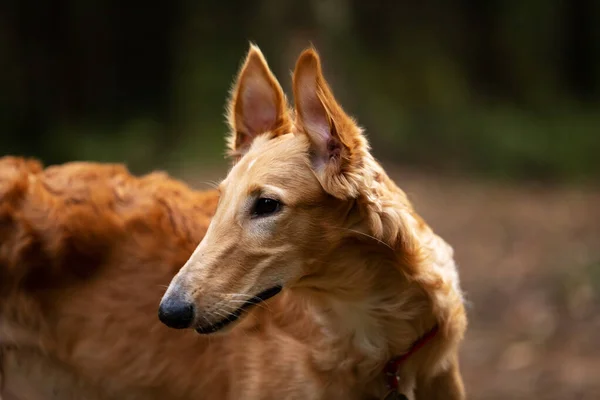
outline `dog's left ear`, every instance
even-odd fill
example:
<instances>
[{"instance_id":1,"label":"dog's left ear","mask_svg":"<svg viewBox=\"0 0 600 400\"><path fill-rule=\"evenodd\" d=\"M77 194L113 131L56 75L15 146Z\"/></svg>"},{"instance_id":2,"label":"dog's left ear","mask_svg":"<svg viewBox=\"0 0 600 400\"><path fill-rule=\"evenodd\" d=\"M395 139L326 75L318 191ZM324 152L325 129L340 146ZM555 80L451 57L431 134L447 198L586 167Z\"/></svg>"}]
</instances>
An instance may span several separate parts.
<instances>
[{"instance_id":1,"label":"dog's left ear","mask_svg":"<svg viewBox=\"0 0 600 400\"><path fill-rule=\"evenodd\" d=\"M231 98L228 105L228 120L231 130L231 134L228 141L230 155L237 159L247 152L252 142L258 135L267 134L272 137L291 132L292 123L288 114L288 107L283 90L268 65L265 58L259 48L255 45L251 44L247 55L232 89Z\"/></svg>"},{"instance_id":2,"label":"dog's left ear","mask_svg":"<svg viewBox=\"0 0 600 400\"><path fill-rule=\"evenodd\" d=\"M310 141L313 168L325 190L330 194L341 199L357 196L360 177L369 148L367 141L361 130L352 118L346 114L337 102L322 73L320 58L315 50L311 48L304 51L297 61L293 77L293 86L296 114L296 127L299 134L306 134Z\"/></svg>"}]
</instances>

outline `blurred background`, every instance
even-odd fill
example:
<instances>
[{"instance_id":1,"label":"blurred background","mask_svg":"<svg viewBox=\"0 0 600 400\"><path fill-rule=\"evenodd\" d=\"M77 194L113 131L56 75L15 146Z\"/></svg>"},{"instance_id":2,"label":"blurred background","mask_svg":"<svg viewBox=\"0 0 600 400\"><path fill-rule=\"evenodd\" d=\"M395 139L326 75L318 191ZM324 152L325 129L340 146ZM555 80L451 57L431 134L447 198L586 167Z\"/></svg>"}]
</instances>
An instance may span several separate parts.
<instances>
[{"instance_id":1,"label":"blurred background","mask_svg":"<svg viewBox=\"0 0 600 400\"><path fill-rule=\"evenodd\" d=\"M251 40L258 44L289 94L290 72L300 51L312 42L322 55L326 75L339 101L366 128L375 153L431 225L454 246L470 306L471 327L463 349L462 363L470 399L600 399L600 345L596 333L600 328L600 93L600 1L588 0L387 1L331 0L199 1L31 0L4 0L0 6L0 155L12 154L39 158L47 164L78 160L126 163L135 174L161 168L201 189L205 181L225 175L223 110L230 85Z\"/></svg>"}]
</instances>

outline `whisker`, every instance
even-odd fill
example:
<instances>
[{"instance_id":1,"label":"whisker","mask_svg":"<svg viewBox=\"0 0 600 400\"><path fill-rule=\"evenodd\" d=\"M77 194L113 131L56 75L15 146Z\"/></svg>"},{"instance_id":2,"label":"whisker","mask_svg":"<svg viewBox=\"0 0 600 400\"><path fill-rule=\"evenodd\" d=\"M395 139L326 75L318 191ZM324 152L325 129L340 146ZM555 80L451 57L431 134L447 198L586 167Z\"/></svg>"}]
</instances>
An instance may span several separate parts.
<instances>
[{"instance_id":1,"label":"whisker","mask_svg":"<svg viewBox=\"0 0 600 400\"><path fill-rule=\"evenodd\" d=\"M231 299L229 299L230 302L245 303L249 300L256 299L255 295L244 294L240 293L229 293L224 295L234 296L238 296L246 299L245 300ZM254 304L260 306L270 311L272 311L268 304L265 303L261 301Z\"/></svg>"},{"instance_id":2,"label":"whisker","mask_svg":"<svg viewBox=\"0 0 600 400\"><path fill-rule=\"evenodd\" d=\"M212 188L213 189L217 189L219 185L219 182L212 180L209 181L199 182L200 184L208 186Z\"/></svg>"},{"instance_id":3,"label":"whisker","mask_svg":"<svg viewBox=\"0 0 600 400\"><path fill-rule=\"evenodd\" d=\"M393 251L394 250L391 246L379 239L369 234L348 228L336 227L338 229L347 231L355 233L372 239L388 248Z\"/></svg>"},{"instance_id":4,"label":"whisker","mask_svg":"<svg viewBox=\"0 0 600 400\"><path fill-rule=\"evenodd\" d=\"M226 319L230 318L231 314L232 313L225 314L216 310L214 310L213 313L225 319Z\"/></svg>"},{"instance_id":5,"label":"whisker","mask_svg":"<svg viewBox=\"0 0 600 400\"><path fill-rule=\"evenodd\" d=\"M262 308L270 312L272 312L272 310L267 303L259 302L261 303L254 303L254 306ZM231 300L228 301L231 302L238 304L243 304L241 305L247 304L247 301L231 299Z\"/></svg>"}]
</instances>

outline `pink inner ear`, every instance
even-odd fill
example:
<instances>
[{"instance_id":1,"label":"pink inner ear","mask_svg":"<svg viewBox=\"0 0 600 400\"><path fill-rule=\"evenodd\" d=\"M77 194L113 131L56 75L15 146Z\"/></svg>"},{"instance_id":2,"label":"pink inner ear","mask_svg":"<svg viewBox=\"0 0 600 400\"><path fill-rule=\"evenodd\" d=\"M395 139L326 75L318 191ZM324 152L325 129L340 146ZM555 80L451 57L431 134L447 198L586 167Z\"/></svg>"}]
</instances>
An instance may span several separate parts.
<instances>
[{"instance_id":1,"label":"pink inner ear","mask_svg":"<svg viewBox=\"0 0 600 400\"><path fill-rule=\"evenodd\" d=\"M317 95L317 83L314 75L310 74L301 79L298 86L298 100L300 108L303 111L301 116L303 125L313 144L319 160L316 160L320 165L328 161L330 156L329 151L329 143L333 140L326 109Z\"/></svg>"},{"instance_id":2,"label":"pink inner ear","mask_svg":"<svg viewBox=\"0 0 600 400\"><path fill-rule=\"evenodd\" d=\"M277 117L277 100L272 88L269 83L259 79L254 79L246 84L241 97L242 105L241 115L238 115L238 120L242 122L246 132L250 135L253 136L272 130L275 125Z\"/></svg>"},{"instance_id":3,"label":"pink inner ear","mask_svg":"<svg viewBox=\"0 0 600 400\"><path fill-rule=\"evenodd\" d=\"M314 134L316 139L324 144L327 142L331 135L329 124L325 110L321 102L316 95L314 95L309 97L306 102L304 108L305 120L305 124L310 131Z\"/></svg>"}]
</instances>

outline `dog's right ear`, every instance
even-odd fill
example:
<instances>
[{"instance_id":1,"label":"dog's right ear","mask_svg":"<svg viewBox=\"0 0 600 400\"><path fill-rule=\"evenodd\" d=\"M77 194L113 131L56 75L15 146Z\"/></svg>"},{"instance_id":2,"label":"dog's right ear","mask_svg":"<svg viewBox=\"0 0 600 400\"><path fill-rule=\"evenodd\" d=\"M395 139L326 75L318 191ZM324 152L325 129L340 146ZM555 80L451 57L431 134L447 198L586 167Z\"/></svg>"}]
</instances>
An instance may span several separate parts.
<instances>
[{"instance_id":1,"label":"dog's right ear","mask_svg":"<svg viewBox=\"0 0 600 400\"><path fill-rule=\"evenodd\" d=\"M267 134L273 137L291 132L292 124L288 114L288 107L284 93L279 83L271 71L260 49L251 43L249 51L239 73L234 85L228 107L228 120L231 131L228 141L229 154L236 159L244 155L248 150L255 137L262 134Z\"/></svg>"}]
</instances>

